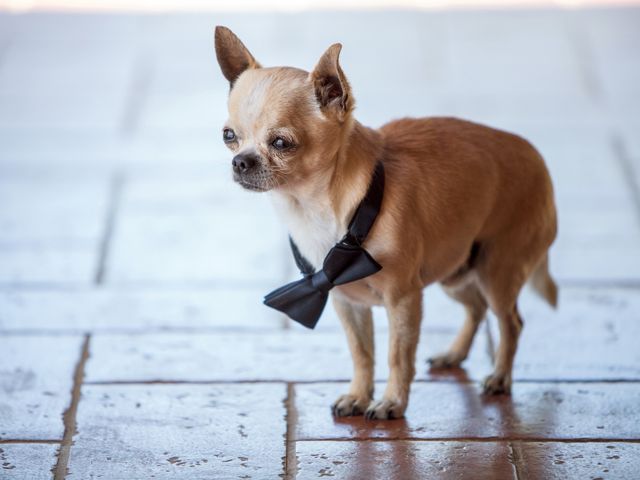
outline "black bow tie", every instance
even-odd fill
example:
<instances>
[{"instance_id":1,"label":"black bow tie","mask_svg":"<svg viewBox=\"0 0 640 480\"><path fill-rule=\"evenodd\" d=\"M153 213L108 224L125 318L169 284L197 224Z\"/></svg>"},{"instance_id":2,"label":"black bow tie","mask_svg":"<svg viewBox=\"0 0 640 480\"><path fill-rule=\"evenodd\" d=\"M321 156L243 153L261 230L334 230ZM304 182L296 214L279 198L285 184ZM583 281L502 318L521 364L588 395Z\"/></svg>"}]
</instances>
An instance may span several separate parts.
<instances>
[{"instance_id":1,"label":"black bow tie","mask_svg":"<svg viewBox=\"0 0 640 480\"><path fill-rule=\"evenodd\" d=\"M367 236L380 210L384 189L384 167L380 161L376 166L370 186L364 198L358 207L349 225L348 231L341 241L331 248L324 260L322 269L317 272L309 262L300 252L294 241L290 237L290 242L295 261L304 278L281 287L268 294L264 300L265 304L286 314L292 319L311 329L315 327L326 304L329 290L335 286L344 284L364 278L377 272L382 268L361 245Z\"/></svg>"}]
</instances>

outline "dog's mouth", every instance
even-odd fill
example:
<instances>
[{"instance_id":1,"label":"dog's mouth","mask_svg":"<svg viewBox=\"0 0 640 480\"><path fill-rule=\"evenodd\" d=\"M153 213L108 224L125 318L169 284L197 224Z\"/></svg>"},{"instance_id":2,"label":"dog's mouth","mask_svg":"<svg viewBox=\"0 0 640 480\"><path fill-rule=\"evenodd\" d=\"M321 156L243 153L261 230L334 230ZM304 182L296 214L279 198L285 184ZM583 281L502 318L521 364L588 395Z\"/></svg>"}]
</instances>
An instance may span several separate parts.
<instances>
[{"instance_id":1,"label":"dog's mouth","mask_svg":"<svg viewBox=\"0 0 640 480\"><path fill-rule=\"evenodd\" d=\"M234 181L239 184L245 189L251 191L260 192L264 192L270 190L270 187L268 186L268 182L255 179L251 179L243 178L242 176L234 175Z\"/></svg>"}]
</instances>

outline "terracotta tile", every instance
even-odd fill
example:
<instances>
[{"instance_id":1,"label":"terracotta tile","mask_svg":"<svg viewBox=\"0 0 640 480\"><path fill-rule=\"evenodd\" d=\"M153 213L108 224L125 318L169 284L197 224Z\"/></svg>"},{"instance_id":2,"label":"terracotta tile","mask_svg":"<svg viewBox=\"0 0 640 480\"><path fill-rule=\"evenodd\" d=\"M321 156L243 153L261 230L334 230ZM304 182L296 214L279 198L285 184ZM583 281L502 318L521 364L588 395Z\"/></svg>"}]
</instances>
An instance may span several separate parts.
<instances>
[{"instance_id":1,"label":"terracotta tile","mask_svg":"<svg viewBox=\"0 0 640 480\"><path fill-rule=\"evenodd\" d=\"M559 308L555 312L541 302L528 299L520 305L525 325L516 358L514 376L515 380L528 379L555 380L561 379L570 380L613 380L617 379L640 380L640 351L637 340L640 336L640 324L637 320L640 309L640 291L629 289L601 289L561 288Z\"/></svg>"},{"instance_id":2,"label":"terracotta tile","mask_svg":"<svg viewBox=\"0 0 640 480\"><path fill-rule=\"evenodd\" d=\"M640 443L611 443L607 442L589 443L567 443L549 442L541 443L519 442L514 445L522 460L519 466L522 478L558 480L564 480L568 478L615 479L626 479L637 478L640 467Z\"/></svg>"},{"instance_id":3,"label":"terracotta tile","mask_svg":"<svg viewBox=\"0 0 640 480\"><path fill-rule=\"evenodd\" d=\"M482 443L470 442L360 441L351 442L307 441L296 443L296 450L298 471L297 478L304 479L331 477L344 480L377 479L400 480L429 478L448 479L468 478L472 471L474 479L503 480L514 478L514 468L510 461L510 451L507 443L497 442Z\"/></svg>"},{"instance_id":4,"label":"terracotta tile","mask_svg":"<svg viewBox=\"0 0 640 480\"><path fill-rule=\"evenodd\" d=\"M55 440L62 439L64 428L62 417L70 402L74 370L81 354L82 337L64 337L18 336L4 336L0 338L0 439Z\"/></svg>"},{"instance_id":5,"label":"terracotta tile","mask_svg":"<svg viewBox=\"0 0 640 480\"><path fill-rule=\"evenodd\" d=\"M512 397L483 397L479 385L471 383L418 383L413 384L411 398L405 419L389 421L366 421L361 417L346 419L333 419L329 407L338 395L347 392L347 385L342 383L297 385L295 400L298 413L297 439L371 438L422 438L426 439L455 438L540 438L557 439L588 438L633 439L640 438L640 423L628 420L640 415L640 384L591 383L587 384L552 384L546 383L514 384ZM376 394L381 397L384 385L378 383Z\"/></svg>"},{"instance_id":6,"label":"terracotta tile","mask_svg":"<svg viewBox=\"0 0 640 480\"><path fill-rule=\"evenodd\" d=\"M300 381L350 380L352 373L352 362L345 336L340 332L288 331L281 332L188 334L167 333L139 335L94 335L92 339L92 352L86 368L88 382L118 381L183 380L195 381L266 380ZM418 378L452 379L470 377L478 380L492 371L483 336L479 337L468 363L468 372L461 369L428 373L426 358L445 349L452 338L448 335L426 332L418 350L417 360ZM384 380L388 377L387 354L387 334L383 332L377 336L377 378Z\"/></svg>"},{"instance_id":7,"label":"terracotta tile","mask_svg":"<svg viewBox=\"0 0 640 480\"><path fill-rule=\"evenodd\" d=\"M286 389L284 385L172 385L136 386L84 386L78 412L78 431L71 451L68 478L147 478L170 479L217 478L276 478L282 473L286 428L284 403Z\"/></svg>"},{"instance_id":8,"label":"terracotta tile","mask_svg":"<svg viewBox=\"0 0 640 480\"><path fill-rule=\"evenodd\" d=\"M57 460L57 452L58 446L51 444L0 444L0 477L4 480L47 480L52 478L51 469L55 467Z\"/></svg>"}]
</instances>

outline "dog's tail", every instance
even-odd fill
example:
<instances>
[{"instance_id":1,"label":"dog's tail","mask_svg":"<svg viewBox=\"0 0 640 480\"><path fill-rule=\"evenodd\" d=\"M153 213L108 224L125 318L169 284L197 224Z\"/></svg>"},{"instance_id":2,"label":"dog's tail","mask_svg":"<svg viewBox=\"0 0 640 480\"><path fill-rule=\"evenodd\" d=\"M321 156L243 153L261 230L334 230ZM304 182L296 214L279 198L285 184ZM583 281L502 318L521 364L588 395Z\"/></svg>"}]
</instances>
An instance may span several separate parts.
<instances>
[{"instance_id":1,"label":"dog's tail","mask_svg":"<svg viewBox=\"0 0 640 480\"><path fill-rule=\"evenodd\" d=\"M549 303L553 308L557 308L558 298L558 288L556 283L549 273L548 266L548 256L546 253L533 272L529 280L531 285L537 293Z\"/></svg>"}]
</instances>

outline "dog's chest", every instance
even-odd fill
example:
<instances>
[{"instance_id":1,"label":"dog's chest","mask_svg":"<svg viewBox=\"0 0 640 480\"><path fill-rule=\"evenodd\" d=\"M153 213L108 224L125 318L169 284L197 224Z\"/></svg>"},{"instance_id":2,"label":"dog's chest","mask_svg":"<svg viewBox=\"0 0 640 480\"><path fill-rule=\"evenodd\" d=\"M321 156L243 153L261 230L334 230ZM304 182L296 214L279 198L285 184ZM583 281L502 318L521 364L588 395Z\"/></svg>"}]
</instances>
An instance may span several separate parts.
<instances>
[{"instance_id":1,"label":"dog's chest","mask_svg":"<svg viewBox=\"0 0 640 480\"><path fill-rule=\"evenodd\" d=\"M344 235L344 228L338 222L330 210L317 207L306 207L288 200L274 197L274 206L287 227L290 234L303 256L317 269L321 267L324 259L329 251Z\"/></svg>"}]
</instances>

